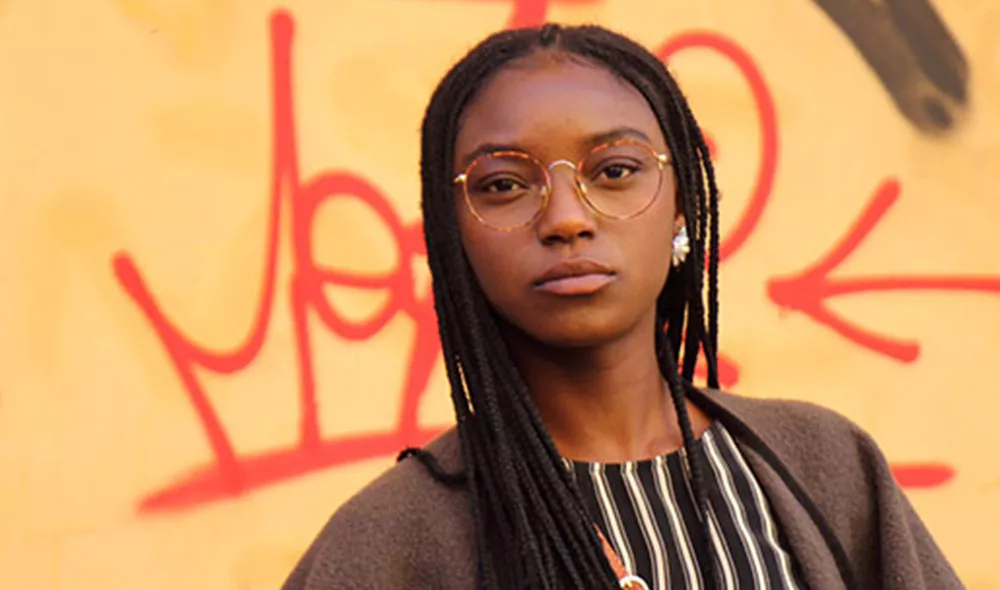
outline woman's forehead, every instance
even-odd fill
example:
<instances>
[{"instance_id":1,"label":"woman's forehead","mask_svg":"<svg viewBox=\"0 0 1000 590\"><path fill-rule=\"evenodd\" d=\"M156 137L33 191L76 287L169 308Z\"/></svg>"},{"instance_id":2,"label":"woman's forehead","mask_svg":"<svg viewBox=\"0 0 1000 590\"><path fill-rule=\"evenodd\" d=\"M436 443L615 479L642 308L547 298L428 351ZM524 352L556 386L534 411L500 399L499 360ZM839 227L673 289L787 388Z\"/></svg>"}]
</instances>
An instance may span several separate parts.
<instances>
[{"instance_id":1,"label":"woman's forehead","mask_svg":"<svg viewBox=\"0 0 1000 590\"><path fill-rule=\"evenodd\" d=\"M608 135L619 129L631 129L650 138L655 147L665 147L657 118L641 93L625 81L605 68L574 60L546 60L517 63L498 72L481 90L465 110L457 135L455 156L459 159L486 144L510 146L529 151L593 147L594 138Z\"/></svg>"}]
</instances>

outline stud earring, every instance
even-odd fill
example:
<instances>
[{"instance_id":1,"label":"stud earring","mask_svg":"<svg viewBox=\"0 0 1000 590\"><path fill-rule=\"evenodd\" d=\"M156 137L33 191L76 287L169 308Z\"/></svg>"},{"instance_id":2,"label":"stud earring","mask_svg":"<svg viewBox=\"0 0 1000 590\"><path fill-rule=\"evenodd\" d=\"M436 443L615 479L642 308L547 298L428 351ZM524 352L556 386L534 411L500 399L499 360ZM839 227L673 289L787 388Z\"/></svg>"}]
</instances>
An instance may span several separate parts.
<instances>
[{"instance_id":1,"label":"stud earring","mask_svg":"<svg viewBox=\"0 0 1000 590\"><path fill-rule=\"evenodd\" d=\"M686 226L682 226L673 238L672 261L674 267L678 267L682 265L690 251L690 241Z\"/></svg>"}]
</instances>

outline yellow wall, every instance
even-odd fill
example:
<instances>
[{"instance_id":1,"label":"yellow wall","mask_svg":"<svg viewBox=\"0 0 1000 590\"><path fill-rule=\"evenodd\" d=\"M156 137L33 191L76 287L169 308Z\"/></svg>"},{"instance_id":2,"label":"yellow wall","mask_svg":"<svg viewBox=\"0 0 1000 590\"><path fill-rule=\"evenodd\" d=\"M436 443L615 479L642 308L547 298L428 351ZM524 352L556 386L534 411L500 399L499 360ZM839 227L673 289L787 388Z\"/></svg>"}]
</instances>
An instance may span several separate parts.
<instances>
[{"instance_id":1,"label":"yellow wall","mask_svg":"<svg viewBox=\"0 0 1000 590\"><path fill-rule=\"evenodd\" d=\"M471 42L508 22L531 23L547 7L539 2L458 0L291 1L281 6L255 0L0 0L0 547L0 588L260 589L276 587L331 510L390 463L396 449L450 423L451 413L437 351L418 236L418 124L434 82ZM716 148L731 255L723 263L722 345L734 390L749 396L805 398L838 409L871 430L897 468L915 505L971 588L1000 588L995 536L1000 527L999 400L994 377L1000 343L1000 12L994 0L935 0L968 65L968 105L944 101L958 123L944 134L920 125L919 100L939 92L894 60L883 85L831 15L845 0L667 2L658 0L551 0L547 16L568 22L599 21L673 55L671 62ZM831 275L786 283L830 256Z\"/></svg>"}]
</instances>

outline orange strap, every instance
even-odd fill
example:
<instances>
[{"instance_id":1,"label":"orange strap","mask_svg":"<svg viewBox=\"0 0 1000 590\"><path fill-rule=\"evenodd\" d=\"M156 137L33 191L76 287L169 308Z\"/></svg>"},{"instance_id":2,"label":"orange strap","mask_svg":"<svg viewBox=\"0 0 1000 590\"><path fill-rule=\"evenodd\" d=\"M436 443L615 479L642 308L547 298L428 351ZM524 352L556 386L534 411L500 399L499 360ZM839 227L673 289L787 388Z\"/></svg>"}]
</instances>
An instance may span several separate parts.
<instances>
[{"instance_id":1,"label":"orange strap","mask_svg":"<svg viewBox=\"0 0 1000 590\"><path fill-rule=\"evenodd\" d=\"M637 576L630 574L622 561L599 528L595 524L595 528L602 543L603 549L606 557L621 585L624 590L649 590L647 585Z\"/></svg>"}]
</instances>

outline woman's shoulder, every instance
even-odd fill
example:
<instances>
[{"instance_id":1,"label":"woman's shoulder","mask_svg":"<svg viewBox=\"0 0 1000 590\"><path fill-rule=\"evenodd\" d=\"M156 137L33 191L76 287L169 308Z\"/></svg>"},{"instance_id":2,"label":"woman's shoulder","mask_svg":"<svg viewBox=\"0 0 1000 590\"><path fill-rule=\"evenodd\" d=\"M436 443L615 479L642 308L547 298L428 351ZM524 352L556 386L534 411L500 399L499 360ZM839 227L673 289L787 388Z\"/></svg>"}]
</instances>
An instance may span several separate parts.
<instances>
[{"instance_id":1,"label":"woman's shoulder","mask_svg":"<svg viewBox=\"0 0 1000 590\"><path fill-rule=\"evenodd\" d=\"M710 389L701 393L713 403L736 417L755 431L770 434L769 438L791 439L789 443L800 444L805 439L816 441L823 439L848 439L852 440L870 438L869 434L857 423L838 411L816 403L800 399L747 397Z\"/></svg>"},{"instance_id":2,"label":"woman's shoulder","mask_svg":"<svg viewBox=\"0 0 1000 590\"><path fill-rule=\"evenodd\" d=\"M459 501L460 493L453 487L446 486L433 476L421 461L409 459L401 459L354 495L334 513L333 520L348 520L353 517L392 519L400 519L400 526L406 521L422 519L424 515L449 505L448 499ZM449 429L422 448L421 452L432 459L444 473L459 473L462 469L460 441L456 429Z\"/></svg>"},{"instance_id":3,"label":"woman's shoulder","mask_svg":"<svg viewBox=\"0 0 1000 590\"><path fill-rule=\"evenodd\" d=\"M811 503L842 548L845 567L853 573L858 587L907 588L963 588L961 582L896 481L892 468L873 437L855 422L836 411L807 401L750 398L709 391L699 393L723 418L726 428L750 450L757 477L770 482L771 500L777 508L785 507L784 515L802 514L800 510L788 507L804 501ZM790 497L787 489L781 494L781 487L790 483L786 476L791 475L806 495ZM807 519L786 518L785 526L795 526L817 517L811 514ZM775 474L773 468L779 463L787 469L787 474Z\"/></svg>"},{"instance_id":4,"label":"woman's shoulder","mask_svg":"<svg viewBox=\"0 0 1000 590\"><path fill-rule=\"evenodd\" d=\"M461 579L473 575L474 527L470 517L466 491L459 487L450 487L439 482L421 462L410 458L398 462L354 495L336 510L301 559L284 585L284 590L317 590L329 588L378 587L427 587L449 577ZM423 448L446 472L458 472L461 467L460 445L456 431L450 430Z\"/></svg>"}]
</instances>

